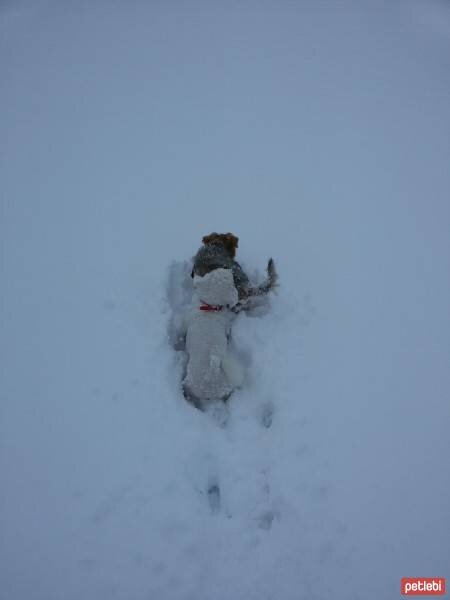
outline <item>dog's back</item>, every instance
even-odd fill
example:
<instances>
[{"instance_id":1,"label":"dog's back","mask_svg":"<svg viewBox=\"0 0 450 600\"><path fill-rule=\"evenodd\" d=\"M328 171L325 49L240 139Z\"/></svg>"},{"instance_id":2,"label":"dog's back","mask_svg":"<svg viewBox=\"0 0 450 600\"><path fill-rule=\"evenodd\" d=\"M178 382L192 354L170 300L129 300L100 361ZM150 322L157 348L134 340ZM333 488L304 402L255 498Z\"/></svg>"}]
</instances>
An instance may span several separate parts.
<instances>
[{"instance_id":1,"label":"dog's back","mask_svg":"<svg viewBox=\"0 0 450 600\"><path fill-rule=\"evenodd\" d=\"M192 399L201 401L226 398L233 390L233 386L227 374L226 369L228 349L228 335L233 314L228 310L238 302L238 293L234 285L232 270L219 268L214 270L202 277L194 276L194 301L188 316L186 343L186 349L189 356L184 387L186 395Z\"/></svg>"}]
</instances>

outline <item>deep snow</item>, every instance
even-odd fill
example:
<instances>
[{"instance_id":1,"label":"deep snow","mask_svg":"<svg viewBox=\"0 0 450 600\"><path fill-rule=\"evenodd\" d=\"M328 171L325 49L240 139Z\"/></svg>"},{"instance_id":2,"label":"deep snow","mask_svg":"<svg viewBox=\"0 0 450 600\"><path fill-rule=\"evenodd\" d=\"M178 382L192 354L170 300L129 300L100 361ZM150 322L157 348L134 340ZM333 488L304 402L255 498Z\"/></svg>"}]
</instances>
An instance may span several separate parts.
<instances>
[{"instance_id":1,"label":"deep snow","mask_svg":"<svg viewBox=\"0 0 450 600\"><path fill-rule=\"evenodd\" d=\"M449 197L450 187L450 10L447 2L423 1L186 3L16 1L0 3L1 70L0 167L2 258L0 444L0 597L10 600L188 600L396 599L403 576L450 576L450 436L450 279ZM170 344L170 264L193 256L204 233L233 230L240 238L239 259L254 276L272 254L277 261L281 287L265 317L239 317L232 336L247 368L246 386L231 399L229 424L224 428L185 403L179 389L180 356ZM221 497L207 495L216 485Z\"/></svg>"}]
</instances>

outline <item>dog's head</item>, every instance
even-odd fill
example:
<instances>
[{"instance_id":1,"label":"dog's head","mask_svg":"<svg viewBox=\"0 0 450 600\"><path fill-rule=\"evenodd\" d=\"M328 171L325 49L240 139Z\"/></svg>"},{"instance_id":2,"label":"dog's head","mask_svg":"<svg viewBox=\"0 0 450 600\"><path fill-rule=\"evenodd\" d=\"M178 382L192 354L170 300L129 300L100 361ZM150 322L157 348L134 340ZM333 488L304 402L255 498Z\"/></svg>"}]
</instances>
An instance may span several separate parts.
<instances>
[{"instance_id":1,"label":"dog's head","mask_svg":"<svg viewBox=\"0 0 450 600\"><path fill-rule=\"evenodd\" d=\"M219 244L223 245L229 255L233 258L235 257L237 246L238 248L238 237L231 233L221 234L214 232L202 238L202 243L206 245L213 244Z\"/></svg>"}]
</instances>

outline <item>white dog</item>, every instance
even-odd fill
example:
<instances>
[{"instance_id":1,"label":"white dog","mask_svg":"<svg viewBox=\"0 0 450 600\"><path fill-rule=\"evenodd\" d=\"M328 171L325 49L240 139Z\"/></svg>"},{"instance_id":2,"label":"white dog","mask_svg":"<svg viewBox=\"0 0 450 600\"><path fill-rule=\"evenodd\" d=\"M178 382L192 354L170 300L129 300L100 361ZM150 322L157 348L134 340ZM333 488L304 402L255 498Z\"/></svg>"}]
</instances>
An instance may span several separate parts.
<instances>
[{"instance_id":1,"label":"white dog","mask_svg":"<svg viewBox=\"0 0 450 600\"><path fill-rule=\"evenodd\" d=\"M186 350L188 355L187 370L183 383L183 387L186 398L200 408L204 408L209 401L226 400L237 386L241 386L244 376L243 369L231 353L229 346L230 329L234 314L231 310L238 302L238 292L235 286L231 269L217 268L202 277L196 275L193 280L194 291L193 302L185 318Z\"/></svg>"}]
</instances>

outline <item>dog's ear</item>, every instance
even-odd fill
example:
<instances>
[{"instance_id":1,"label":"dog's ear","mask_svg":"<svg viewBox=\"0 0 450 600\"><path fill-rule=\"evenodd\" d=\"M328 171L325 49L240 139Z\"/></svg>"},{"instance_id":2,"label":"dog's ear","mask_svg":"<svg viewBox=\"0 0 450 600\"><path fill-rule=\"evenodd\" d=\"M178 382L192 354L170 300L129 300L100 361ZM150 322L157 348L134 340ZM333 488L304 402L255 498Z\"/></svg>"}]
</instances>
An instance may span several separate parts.
<instances>
[{"instance_id":1,"label":"dog's ear","mask_svg":"<svg viewBox=\"0 0 450 600\"><path fill-rule=\"evenodd\" d=\"M202 243L206 245L220 241L220 234L219 234L215 232L210 233L212 234L207 235L202 238Z\"/></svg>"},{"instance_id":2,"label":"dog's ear","mask_svg":"<svg viewBox=\"0 0 450 600\"><path fill-rule=\"evenodd\" d=\"M224 246L231 257L234 258L236 253L236 249L238 246L238 237L231 233L227 233L222 235L222 241Z\"/></svg>"},{"instance_id":3,"label":"dog's ear","mask_svg":"<svg viewBox=\"0 0 450 600\"><path fill-rule=\"evenodd\" d=\"M239 246L238 245L239 238L233 234L229 232L229 233L223 235L224 239L226 240L226 244L231 248L235 249Z\"/></svg>"}]
</instances>

